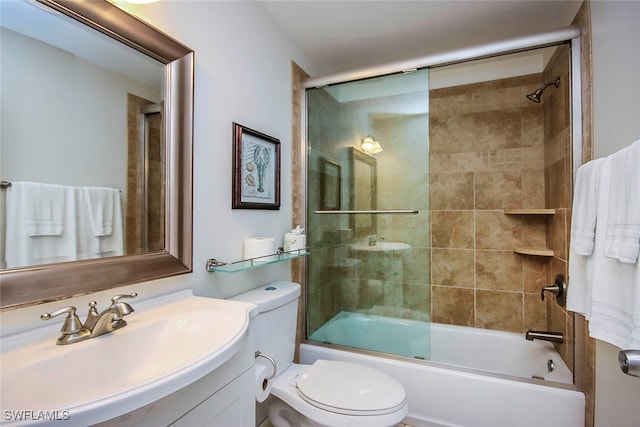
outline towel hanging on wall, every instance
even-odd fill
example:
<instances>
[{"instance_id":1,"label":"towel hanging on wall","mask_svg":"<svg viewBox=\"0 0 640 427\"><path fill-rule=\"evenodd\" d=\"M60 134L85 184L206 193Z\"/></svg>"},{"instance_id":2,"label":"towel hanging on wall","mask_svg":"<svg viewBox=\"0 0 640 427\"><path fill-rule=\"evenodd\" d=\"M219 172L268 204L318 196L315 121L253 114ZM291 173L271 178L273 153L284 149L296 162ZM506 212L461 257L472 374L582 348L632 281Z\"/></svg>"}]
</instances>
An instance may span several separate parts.
<instances>
[{"instance_id":1,"label":"towel hanging on wall","mask_svg":"<svg viewBox=\"0 0 640 427\"><path fill-rule=\"evenodd\" d=\"M628 156L628 148L609 156L583 165L576 178L576 196L587 194L591 197L595 197L595 203L582 201L574 199L572 215L572 231L569 258L569 282L567 300L567 309L584 314L589 322L589 334L594 338L608 342L620 348L640 348L640 263L625 261L606 255L607 236L618 236L609 225L620 225L619 218L628 218L626 209L629 205L633 208L635 201L630 201L620 194L611 195L621 190L623 194L630 194L638 190L637 184L633 184L631 189L618 181L628 174L621 170L612 171L620 166L618 156ZM591 224L595 219L595 225L592 252L585 251L586 233L574 239L575 224ZM592 168L595 175L584 173L587 168ZM635 141L633 149L637 149L640 141ZM616 202L616 206L611 206L612 197ZM585 177L596 178L585 181Z\"/></svg>"}]
</instances>

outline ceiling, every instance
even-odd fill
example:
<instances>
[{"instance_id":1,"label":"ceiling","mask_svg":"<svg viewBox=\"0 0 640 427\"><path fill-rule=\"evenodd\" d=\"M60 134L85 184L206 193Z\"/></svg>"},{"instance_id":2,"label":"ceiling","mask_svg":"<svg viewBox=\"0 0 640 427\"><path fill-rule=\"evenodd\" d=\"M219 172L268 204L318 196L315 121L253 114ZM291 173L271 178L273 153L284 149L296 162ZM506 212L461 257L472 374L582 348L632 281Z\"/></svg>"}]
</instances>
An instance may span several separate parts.
<instances>
[{"instance_id":1,"label":"ceiling","mask_svg":"<svg viewBox=\"0 0 640 427\"><path fill-rule=\"evenodd\" d=\"M330 0L260 0L259 3L290 38L296 42L317 68L319 75L329 74L420 57L437 53L554 30L569 26L583 1L569 0L411 0L383 0L379 1L363 0L334 1Z\"/></svg>"}]
</instances>

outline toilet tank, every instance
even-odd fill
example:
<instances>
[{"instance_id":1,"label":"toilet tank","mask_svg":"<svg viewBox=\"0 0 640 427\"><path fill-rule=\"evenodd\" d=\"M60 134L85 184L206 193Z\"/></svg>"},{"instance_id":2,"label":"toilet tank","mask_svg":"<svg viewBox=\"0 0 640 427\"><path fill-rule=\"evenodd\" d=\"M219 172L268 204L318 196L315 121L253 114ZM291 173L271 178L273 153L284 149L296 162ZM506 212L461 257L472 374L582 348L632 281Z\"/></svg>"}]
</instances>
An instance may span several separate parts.
<instances>
[{"instance_id":1,"label":"toilet tank","mask_svg":"<svg viewBox=\"0 0 640 427\"><path fill-rule=\"evenodd\" d=\"M294 356L297 320L298 304L300 293L300 284L284 281L277 281L260 287L236 296L229 299L252 303L258 307L258 315L251 321L256 343L255 350L270 356L276 361L278 374L282 373L292 364Z\"/></svg>"}]
</instances>

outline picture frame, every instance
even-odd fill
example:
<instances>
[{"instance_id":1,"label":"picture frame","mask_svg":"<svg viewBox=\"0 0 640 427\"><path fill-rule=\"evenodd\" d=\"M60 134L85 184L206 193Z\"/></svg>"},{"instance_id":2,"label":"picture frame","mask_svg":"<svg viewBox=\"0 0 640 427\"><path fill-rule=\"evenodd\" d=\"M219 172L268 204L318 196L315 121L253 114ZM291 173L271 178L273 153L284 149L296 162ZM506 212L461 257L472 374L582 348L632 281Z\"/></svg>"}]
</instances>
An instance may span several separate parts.
<instances>
[{"instance_id":1,"label":"picture frame","mask_svg":"<svg viewBox=\"0 0 640 427\"><path fill-rule=\"evenodd\" d=\"M321 162L320 201L320 210L341 210L341 164L322 157Z\"/></svg>"},{"instance_id":2,"label":"picture frame","mask_svg":"<svg viewBox=\"0 0 640 427\"><path fill-rule=\"evenodd\" d=\"M232 209L263 209L280 210L280 189L281 159L280 140L234 122L233 127L232 198Z\"/></svg>"}]
</instances>

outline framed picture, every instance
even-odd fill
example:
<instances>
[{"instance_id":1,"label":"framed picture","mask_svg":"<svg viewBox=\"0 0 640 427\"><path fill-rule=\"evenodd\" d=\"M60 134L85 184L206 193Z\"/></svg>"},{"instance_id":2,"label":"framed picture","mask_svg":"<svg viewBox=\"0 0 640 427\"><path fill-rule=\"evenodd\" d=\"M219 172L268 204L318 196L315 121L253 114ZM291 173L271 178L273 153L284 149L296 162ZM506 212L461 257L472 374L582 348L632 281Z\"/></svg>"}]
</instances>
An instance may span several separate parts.
<instances>
[{"instance_id":1,"label":"framed picture","mask_svg":"<svg viewBox=\"0 0 640 427\"><path fill-rule=\"evenodd\" d=\"M232 209L269 209L278 210L280 206L280 174L281 166L280 141L275 138L233 122L233 157L232 180Z\"/></svg>"},{"instance_id":2,"label":"framed picture","mask_svg":"<svg viewBox=\"0 0 640 427\"><path fill-rule=\"evenodd\" d=\"M321 176L320 209L323 210L341 210L341 165L325 158L321 158Z\"/></svg>"}]
</instances>

